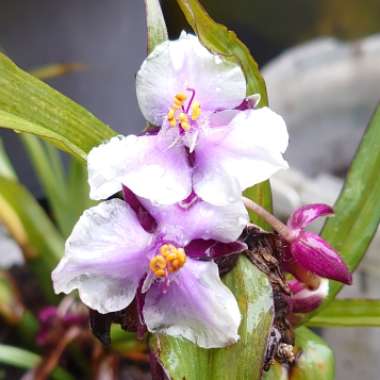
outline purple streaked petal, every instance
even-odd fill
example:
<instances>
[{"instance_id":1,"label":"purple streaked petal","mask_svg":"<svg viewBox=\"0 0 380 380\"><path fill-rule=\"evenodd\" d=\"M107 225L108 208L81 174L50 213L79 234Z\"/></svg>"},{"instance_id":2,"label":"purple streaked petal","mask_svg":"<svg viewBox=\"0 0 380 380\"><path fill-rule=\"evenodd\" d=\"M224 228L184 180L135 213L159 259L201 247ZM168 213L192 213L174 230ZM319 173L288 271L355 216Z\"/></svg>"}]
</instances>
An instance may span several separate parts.
<instances>
[{"instance_id":1,"label":"purple streaked petal","mask_svg":"<svg viewBox=\"0 0 380 380\"><path fill-rule=\"evenodd\" d=\"M185 246L195 239L202 239L206 240L210 239L217 240L221 242L232 242L238 239L248 221L248 214L241 199L234 203L227 204L226 206L217 206L201 201L200 199L194 200L182 207L178 204L170 206L161 206L141 198L141 202L157 222L158 226L157 233L163 236L165 240L172 241L182 246Z\"/></svg>"},{"instance_id":2,"label":"purple streaked petal","mask_svg":"<svg viewBox=\"0 0 380 380\"><path fill-rule=\"evenodd\" d=\"M170 147L172 141L163 134L153 135L118 137L113 138L108 142L92 149L88 156L88 167L91 198L97 200L106 198L122 190L122 184L132 190L135 194L152 200L162 204L169 204L181 201L192 192L191 172L185 147L179 144Z\"/></svg>"},{"instance_id":3,"label":"purple streaked petal","mask_svg":"<svg viewBox=\"0 0 380 380\"><path fill-rule=\"evenodd\" d=\"M312 311L319 307L323 301L327 296L329 287L328 280L323 279L317 289L311 290L305 287L303 289L299 289L290 299L293 314L294 313L307 313Z\"/></svg>"},{"instance_id":4,"label":"purple streaked petal","mask_svg":"<svg viewBox=\"0 0 380 380\"><path fill-rule=\"evenodd\" d=\"M212 112L218 109L234 108L239 105L245 96L246 88L246 83L243 72L237 64L224 60L208 51L199 41L197 37L183 32L178 40L164 42L156 47L143 63L136 77L136 89L138 102L141 110L146 119L155 125L161 125L165 116L172 104L174 96L179 92L186 91L186 88L193 88L196 92L195 99L200 102L203 111Z\"/></svg>"},{"instance_id":5,"label":"purple streaked petal","mask_svg":"<svg viewBox=\"0 0 380 380\"><path fill-rule=\"evenodd\" d=\"M233 242L229 243L223 243L213 240L203 240L200 239L191 241L185 248L185 251L188 256L194 259L214 259L219 257L232 255L240 253L246 250L247 246L244 242L238 241Z\"/></svg>"},{"instance_id":6,"label":"purple streaked petal","mask_svg":"<svg viewBox=\"0 0 380 380\"><path fill-rule=\"evenodd\" d=\"M347 284L351 284L352 280L352 275L338 253L324 240L315 233L305 231L301 231L297 238L291 243L291 253L297 262L306 269L316 274L321 277L338 281Z\"/></svg>"},{"instance_id":7,"label":"purple streaked petal","mask_svg":"<svg viewBox=\"0 0 380 380\"><path fill-rule=\"evenodd\" d=\"M289 227L293 229L297 229L304 228L320 217L329 216L334 214L334 210L329 205L325 204L311 204L300 207L296 210L290 217L287 223Z\"/></svg>"},{"instance_id":8,"label":"purple streaked petal","mask_svg":"<svg viewBox=\"0 0 380 380\"><path fill-rule=\"evenodd\" d=\"M287 162L283 159L282 154L286 149L288 142L288 134L284 120L268 108L262 108L258 110L250 110L237 112L228 125L221 127L214 127L202 130L195 151L195 164L193 180L194 191L203 199L213 204L224 204L234 199L234 195L253 185L268 179L278 170L287 168ZM215 115L219 124L222 116ZM230 114L226 112L227 120Z\"/></svg>"},{"instance_id":9,"label":"purple streaked petal","mask_svg":"<svg viewBox=\"0 0 380 380\"><path fill-rule=\"evenodd\" d=\"M64 256L52 274L55 293L63 292L67 294L74 290L78 289L81 300L89 307L103 314L120 310L128 306L134 297L141 278L149 266L149 254L152 250L153 236L145 231L141 226L133 211L124 201L118 199L103 202L85 211L74 228L66 243Z\"/></svg>"},{"instance_id":10,"label":"purple streaked petal","mask_svg":"<svg viewBox=\"0 0 380 380\"><path fill-rule=\"evenodd\" d=\"M174 336L181 336L204 348L223 347L234 343L239 339L238 330L241 318L239 309L235 298L231 291L224 285L220 279L217 265L212 262L195 261L189 258L187 262L170 284L166 292L163 292L162 283L158 282L152 285L146 296L143 314L149 331L165 333Z\"/></svg>"}]
</instances>

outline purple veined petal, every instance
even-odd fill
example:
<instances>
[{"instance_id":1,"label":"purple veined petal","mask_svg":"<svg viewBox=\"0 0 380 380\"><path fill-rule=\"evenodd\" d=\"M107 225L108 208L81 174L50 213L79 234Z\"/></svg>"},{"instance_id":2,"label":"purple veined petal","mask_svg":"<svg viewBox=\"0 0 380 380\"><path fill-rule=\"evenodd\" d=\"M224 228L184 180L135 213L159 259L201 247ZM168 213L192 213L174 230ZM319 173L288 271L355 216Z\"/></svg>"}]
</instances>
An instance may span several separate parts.
<instances>
[{"instance_id":1,"label":"purple veined petal","mask_svg":"<svg viewBox=\"0 0 380 380\"><path fill-rule=\"evenodd\" d=\"M320 217L329 216L334 214L334 210L329 205L325 204L311 204L300 207L296 210L290 217L287 224L290 228L295 229L299 229L304 228Z\"/></svg>"},{"instance_id":2,"label":"purple veined petal","mask_svg":"<svg viewBox=\"0 0 380 380\"><path fill-rule=\"evenodd\" d=\"M151 233L155 231L157 227L157 223L150 213L146 209L142 204L138 198L130 189L123 185L123 198L134 211L141 225L146 231Z\"/></svg>"},{"instance_id":3,"label":"purple veined petal","mask_svg":"<svg viewBox=\"0 0 380 380\"><path fill-rule=\"evenodd\" d=\"M328 280L322 279L320 284L317 289L311 290L305 287L303 289L299 289L290 299L293 314L294 313L307 313L312 311L319 307L328 294L329 286Z\"/></svg>"},{"instance_id":4,"label":"purple veined petal","mask_svg":"<svg viewBox=\"0 0 380 380\"><path fill-rule=\"evenodd\" d=\"M315 233L305 231L301 231L297 238L291 243L291 253L297 262L306 269L316 274L321 277L338 281L347 284L352 284L352 275L338 253L324 240Z\"/></svg>"},{"instance_id":5,"label":"purple veined petal","mask_svg":"<svg viewBox=\"0 0 380 380\"><path fill-rule=\"evenodd\" d=\"M217 265L212 262L196 261L188 258L186 263L170 284L166 292L163 292L163 285L159 282L154 283L146 295L143 312L145 321L150 332L159 332L174 336L181 336L204 348L223 347L234 343L239 339L238 330L241 318L240 312L235 298L231 291L220 281Z\"/></svg>"},{"instance_id":6,"label":"purple veined petal","mask_svg":"<svg viewBox=\"0 0 380 380\"><path fill-rule=\"evenodd\" d=\"M216 110L233 108L239 105L245 97L246 83L244 75L241 69L237 64L224 60L213 54L201 45L197 37L183 32L178 40L166 41L156 47L143 63L136 77L136 89L138 102L141 110L146 119L155 125L161 125L163 120L172 104L174 96L178 93L186 91L186 88L193 88L196 92L195 100L200 102L202 110L206 112L212 112Z\"/></svg>"},{"instance_id":7,"label":"purple veined petal","mask_svg":"<svg viewBox=\"0 0 380 380\"><path fill-rule=\"evenodd\" d=\"M170 204L180 201L188 196L192 192L191 175L191 169L188 162L187 153L184 147L180 145L170 146L171 142L163 134L138 136L132 135L125 137L116 137L105 143L91 150L88 156L88 167L91 198L96 200L106 198L121 190L123 185L131 189L135 194L163 204Z\"/></svg>"},{"instance_id":8,"label":"purple veined petal","mask_svg":"<svg viewBox=\"0 0 380 380\"><path fill-rule=\"evenodd\" d=\"M210 128L201 131L195 151L195 166L193 178L194 191L203 199L216 204L224 204L233 198L234 191L239 194L246 188L266 180L278 171L288 167L287 163L282 156L288 144L288 135L285 123L281 117L268 108L264 108L257 110L238 111L226 127L212 127L213 118L210 118ZM214 118L218 118L217 123L221 123L222 115L215 114ZM225 117L229 118L228 112Z\"/></svg>"},{"instance_id":9,"label":"purple veined petal","mask_svg":"<svg viewBox=\"0 0 380 380\"><path fill-rule=\"evenodd\" d=\"M129 305L134 297L141 278L149 267L149 257L155 237L147 232L141 227L133 211L123 200L113 199L102 203L85 211L74 228L65 245L65 254L52 274L54 289L57 294L63 292L67 294L76 289L78 290L82 302L92 309L104 314L117 311L123 309Z\"/></svg>"},{"instance_id":10,"label":"purple veined petal","mask_svg":"<svg viewBox=\"0 0 380 380\"><path fill-rule=\"evenodd\" d=\"M161 206L141 198L141 202L157 222L158 226L157 233L163 236L166 240L175 242L183 246L187 245L191 241L195 239L212 239L227 243L237 240L248 222L248 214L241 199L236 202L228 204L225 206L216 206L205 202L199 199L191 202L188 206L183 207L178 204L170 206Z\"/></svg>"},{"instance_id":11,"label":"purple veined petal","mask_svg":"<svg viewBox=\"0 0 380 380\"><path fill-rule=\"evenodd\" d=\"M191 241L185 248L185 251L188 256L194 259L215 259L220 257L238 254L244 251L248 248L246 244L241 241L237 241L229 243L223 243L213 240L203 240L199 239Z\"/></svg>"}]
</instances>

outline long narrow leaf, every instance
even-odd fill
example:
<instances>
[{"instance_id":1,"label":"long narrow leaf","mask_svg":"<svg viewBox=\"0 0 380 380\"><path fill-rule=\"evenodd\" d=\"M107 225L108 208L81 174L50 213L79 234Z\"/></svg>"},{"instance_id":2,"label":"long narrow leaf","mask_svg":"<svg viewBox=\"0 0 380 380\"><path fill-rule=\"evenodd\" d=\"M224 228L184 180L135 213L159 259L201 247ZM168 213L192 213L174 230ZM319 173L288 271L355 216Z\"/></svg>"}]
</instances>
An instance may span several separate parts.
<instances>
[{"instance_id":1,"label":"long narrow leaf","mask_svg":"<svg viewBox=\"0 0 380 380\"><path fill-rule=\"evenodd\" d=\"M329 327L380 327L380 300L364 299L339 299L332 301L328 306L310 320L306 323L310 326Z\"/></svg>"},{"instance_id":2,"label":"long narrow leaf","mask_svg":"<svg viewBox=\"0 0 380 380\"><path fill-rule=\"evenodd\" d=\"M343 256L351 271L355 270L366 252L369 245L377 230L380 219L380 178L379 174L380 162L380 108L379 106L372 118L360 144L350 168L342 191L334 207L336 216L327 220L321 235L336 248ZM341 284L334 282L330 282L329 296L322 307L328 305L342 288Z\"/></svg>"},{"instance_id":3,"label":"long narrow leaf","mask_svg":"<svg viewBox=\"0 0 380 380\"><path fill-rule=\"evenodd\" d=\"M147 37L148 53L152 51L154 47L168 39L168 35L164 19L159 0L145 0L146 15L147 25Z\"/></svg>"},{"instance_id":4,"label":"long narrow leaf","mask_svg":"<svg viewBox=\"0 0 380 380\"><path fill-rule=\"evenodd\" d=\"M18 131L31 133L39 136L80 159L85 159L89 150L103 141L115 135L115 132L82 107L41 81L19 68L5 55L0 53L0 126Z\"/></svg>"},{"instance_id":5,"label":"long narrow leaf","mask_svg":"<svg viewBox=\"0 0 380 380\"><path fill-rule=\"evenodd\" d=\"M15 171L7 154L3 143L1 139L0 140L0 176L1 176L17 180L17 176Z\"/></svg>"},{"instance_id":6,"label":"long narrow leaf","mask_svg":"<svg viewBox=\"0 0 380 380\"><path fill-rule=\"evenodd\" d=\"M35 272L44 292L49 301L54 302L56 299L52 291L50 274L60 258L63 254L63 239L54 226L46 214L26 188L25 188L17 182L0 176L0 222L4 224L11 235L20 246L28 263L30 268Z\"/></svg>"},{"instance_id":7,"label":"long narrow leaf","mask_svg":"<svg viewBox=\"0 0 380 380\"><path fill-rule=\"evenodd\" d=\"M0 344L0 363L19 368L24 369L31 369L36 367L41 360L40 356L32 352L23 349L8 345ZM74 378L67 372L61 368L56 368L51 375L52 379L59 380L74 380Z\"/></svg>"}]
</instances>

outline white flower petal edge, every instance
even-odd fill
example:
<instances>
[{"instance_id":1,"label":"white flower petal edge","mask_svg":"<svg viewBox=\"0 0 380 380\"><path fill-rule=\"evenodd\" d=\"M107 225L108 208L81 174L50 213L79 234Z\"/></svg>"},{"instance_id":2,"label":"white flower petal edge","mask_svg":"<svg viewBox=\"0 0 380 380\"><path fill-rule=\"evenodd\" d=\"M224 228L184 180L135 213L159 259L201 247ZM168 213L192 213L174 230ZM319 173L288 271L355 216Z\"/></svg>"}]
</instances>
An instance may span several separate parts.
<instances>
[{"instance_id":1,"label":"white flower petal edge","mask_svg":"<svg viewBox=\"0 0 380 380\"><path fill-rule=\"evenodd\" d=\"M213 239L222 242L232 242L238 239L248 222L248 214L241 198L237 201L224 206L216 206L209 203L203 202L199 199L185 208L177 204L172 206L160 207L147 200L141 200L144 206L157 221L160 229L160 233L164 234L167 238L182 244L184 246L194 239Z\"/></svg>"},{"instance_id":2,"label":"white flower petal edge","mask_svg":"<svg viewBox=\"0 0 380 380\"><path fill-rule=\"evenodd\" d=\"M201 104L202 110L212 112L218 109L227 109L236 107L243 101L246 91L246 82L241 68L236 64L223 60L218 56L211 53L199 42L198 38L183 31L179 39L165 42L156 47L143 63L136 77L136 87L138 102L141 110L146 119L155 125L161 126L175 95L180 92L186 91L186 88L193 88L196 92L196 98Z\"/></svg>"},{"instance_id":3,"label":"white flower petal edge","mask_svg":"<svg viewBox=\"0 0 380 380\"><path fill-rule=\"evenodd\" d=\"M170 285L167 291L164 295L159 284L153 284L146 296L143 311L144 319L150 332L161 332L169 335L183 337L188 339L201 347L208 348L223 347L234 343L239 340L238 329L241 318L239 307L233 294L222 282L219 276L217 264L210 262L194 261L188 258L187 262Z\"/></svg>"},{"instance_id":4,"label":"white flower petal edge","mask_svg":"<svg viewBox=\"0 0 380 380\"><path fill-rule=\"evenodd\" d=\"M226 119L229 125L221 126L223 115L216 114L216 127L212 127L213 120L210 121L211 128L203 129L196 148L197 165L193 180L195 192L204 200L211 203L222 205L234 200L233 185L239 186L239 193L249 187L268 179L279 170L289 168L282 156L288 146L288 134L285 122L278 114L265 107L258 110L250 110L237 112L231 120L232 113L226 110ZM219 194L215 198L215 192L219 188Z\"/></svg>"},{"instance_id":5,"label":"white flower petal edge","mask_svg":"<svg viewBox=\"0 0 380 380\"><path fill-rule=\"evenodd\" d=\"M85 211L74 228L66 243L64 256L52 274L54 289L57 294L63 292L67 294L74 290L78 289L81 300L89 307L101 313L107 313L117 311L126 308L134 298L140 279L149 265L149 251L152 238L140 225L133 211L124 201L118 199L102 202L102 203Z\"/></svg>"},{"instance_id":6,"label":"white flower petal edge","mask_svg":"<svg viewBox=\"0 0 380 380\"><path fill-rule=\"evenodd\" d=\"M119 136L91 150L88 156L88 167L90 190L90 197L95 200L104 199L121 190L123 184L129 188L137 195L162 204L171 204L185 199L191 192L192 187L191 180L191 172L184 146L178 145L171 146L170 136L160 135L148 135L140 136L130 135L126 137Z\"/></svg>"}]
</instances>

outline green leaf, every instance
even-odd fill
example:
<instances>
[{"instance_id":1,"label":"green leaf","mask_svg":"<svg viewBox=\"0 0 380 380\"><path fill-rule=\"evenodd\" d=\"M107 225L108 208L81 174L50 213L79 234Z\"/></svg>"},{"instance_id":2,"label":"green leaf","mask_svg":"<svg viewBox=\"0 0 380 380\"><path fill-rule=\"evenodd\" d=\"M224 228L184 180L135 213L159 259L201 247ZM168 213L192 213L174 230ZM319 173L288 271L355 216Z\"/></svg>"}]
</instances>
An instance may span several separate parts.
<instances>
[{"instance_id":1,"label":"green leaf","mask_svg":"<svg viewBox=\"0 0 380 380\"><path fill-rule=\"evenodd\" d=\"M150 346L166 369L173 380L213 380L229 380L233 379L246 380L260 379L264 353L266 348L268 333L272 325L273 315L272 289L266 276L250 263L245 257L241 257L234 271L226 275L224 279L227 286L234 290L243 318L239 329L240 341L232 346L222 349L201 349L186 340L162 335L156 335L151 338Z\"/></svg>"},{"instance_id":2,"label":"green leaf","mask_svg":"<svg viewBox=\"0 0 380 380\"><path fill-rule=\"evenodd\" d=\"M17 182L8 178L0 177L0 221L4 224L8 231L21 248L31 270L35 272L36 276L40 283L45 295L49 301L53 302L58 298L53 294L50 274L63 254L63 247L64 245L62 237L58 232L46 214L26 188Z\"/></svg>"},{"instance_id":3,"label":"green leaf","mask_svg":"<svg viewBox=\"0 0 380 380\"><path fill-rule=\"evenodd\" d=\"M168 39L168 36L165 22L159 0L145 0L146 15L147 27L147 37L148 53L150 53L154 48L156 46Z\"/></svg>"},{"instance_id":4,"label":"green leaf","mask_svg":"<svg viewBox=\"0 0 380 380\"><path fill-rule=\"evenodd\" d=\"M334 207L335 217L328 219L322 231L322 236L336 249L340 252L351 271L355 270L366 252L369 245L377 230L380 219L380 178L379 174L380 162L380 107L378 107L372 118L360 144L350 168L342 191ZM329 304L344 285L331 281L328 297L322 306L323 307Z\"/></svg>"},{"instance_id":5,"label":"green leaf","mask_svg":"<svg viewBox=\"0 0 380 380\"><path fill-rule=\"evenodd\" d=\"M289 376L291 380L335 380L335 360L333 352L323 339L318 336L308 329L303 327L297 329L295 333L296 339L295 346L301 351L301 355L297 359L296 365L291 368Z\"/></svg>"},{"instance_id":6,"label":"green leaf","mask_svg":"<svg viewBox=\"0 0 380 380\"><path fill-rule=\"evenodd\" d=\"M1 139L0 140L0 176L1 176L17 180L17 176L15 171L7 154L3 143Z\"/></svg>"},{"instance_id":7,"label":"green leaf","mask_svg":"<svg viewBox=\"0 0 380 380\"><path fill-rule=\"evenodd\" d=\"M23 349L8 345L0 344L0 363L19 368L24 369L31 369L36 367L41 360L40 356L32 352ZM74 380L74 378L67 372L61 368L56 368L51 375L52 379L59 380Z\"/></svg>"},{"instance_id":8,"label":"green leaf","mask_svg":"<svg viewBox=\"0 0 380 380\"><path fill-rule=\"evenodd\" d=\"M295 333L296 340L295 345L297 352L297 356L296 363L289 368L278 363L274 363L270 368L268 372L264 372L263 380L335 380L335 359L332 351L324 341L324 340L305 327L301 327L296 330Z\"/></svg>"},{"instance_id":9,"label":"green leaf","mask_svg":"<svg viewBox=\"0 0 380 380\"><path fill-rule=\"evenodd\" d=\"M32 133L39 136L80 159L84 159L91 148L110 138L116 134L115 132L82 107L41 81L19 68L8 58L0 52L0 127L10 128L16 131Z\"/></svg>"},{"instance_id":10,"label":"green leaf","mask_svg":"<svg viewBox=\"0 0 380 380\"><path fill-rule=\"evenodd\" d=\"M74 225L84 210L94 204L88 197L89 191L87 180L87 169L85 164L81 161L72 158L69 164L68 174L65 173L59 151L49 144L41 142L36 136L22 134L21 138L31 159L31 161L47 198L55 220L63 236L66 237L70 234Z\"/></svg>"},{"instance_id":11,"label":"green leaf","mask_svg":"<svg viewBox=\"0 0 380 380\"><path fill-rule=\"evenodd\" d=\"M251 55L246 45L240 41L234 32L230 31L223 25L215 22L207 13L198 0L177 0L178 3L188 22L201 41L203 45L213 52L222 56L226 59L232 60L239 64L242 68L246 77L247 83L247 96L256 93L261 94L261 104L267 105L268 103L266 88L264 80L259 70L257 63Z\"/></svg>"},{"instance_id":12,"label":"green leaf","mask_svg":"<svg viewBox=\"0 0 380 380\"><path fill-rule=\"evenodd\" d=\"M380 300L366 299L336 299L309 321L306 323L310 326L331 327L380 327Z\"/></svg>"}]
</instances>

